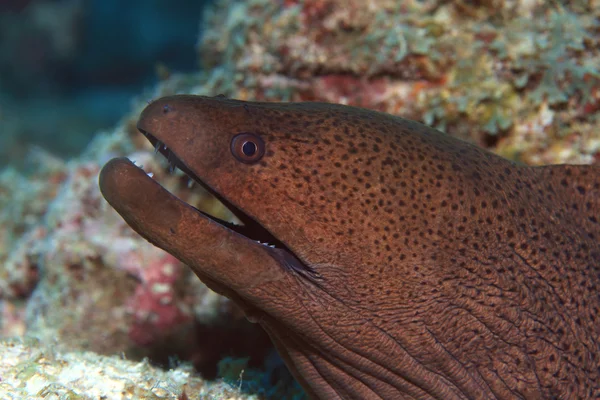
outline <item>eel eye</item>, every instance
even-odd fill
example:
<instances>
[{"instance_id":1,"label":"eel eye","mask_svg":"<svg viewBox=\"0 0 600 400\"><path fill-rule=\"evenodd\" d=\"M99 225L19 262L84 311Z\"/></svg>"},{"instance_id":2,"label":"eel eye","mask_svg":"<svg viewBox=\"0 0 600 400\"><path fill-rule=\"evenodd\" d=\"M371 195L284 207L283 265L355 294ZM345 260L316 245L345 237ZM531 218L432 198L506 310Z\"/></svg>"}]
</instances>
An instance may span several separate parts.
<instances>
[{"instance_id":1,"label":"eel eye","mask_svg":"<svg viewBox=\"0 0 600 400\"><path fill-rule=\"evenodd\" d=\"M255 163L263 157L265 150L265 145L263 140L257 135L249 133L242 133L233 137L231 144L231 151L235 158L241 162L249 164Z\"/></svg>"}]
</instances>

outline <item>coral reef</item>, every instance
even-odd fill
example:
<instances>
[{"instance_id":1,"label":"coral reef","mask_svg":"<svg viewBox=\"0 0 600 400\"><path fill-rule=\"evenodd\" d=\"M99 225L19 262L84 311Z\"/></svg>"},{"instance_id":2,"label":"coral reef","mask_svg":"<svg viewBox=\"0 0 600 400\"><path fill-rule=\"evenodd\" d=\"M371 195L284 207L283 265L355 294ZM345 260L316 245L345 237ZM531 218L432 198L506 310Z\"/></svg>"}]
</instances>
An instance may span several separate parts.
<instances>
[{"instance_id":1,"label":"coral reef","mask_svg":"<svg viewBox=\"0 0 600 400\"><path fill-rule=\"evenodd\" d=\"M139 238L102 199L96 182L101 163L96 161L77 161L66 165L60 173L61 187L47 205L41 223L24 232L13 244L5 247L12 250L7 256L2 269L4 290L0 297L10 300L28 296L40 274L42 278L28 303L26 317L28 332L49 340L57 336L72 348L88 349L103 353L128 352L137 347L147 347L191 323L193 317L205 321L214 316L214 311L199 310L195 314L196 304L202 304L212 310L223 300L198 283L188 270L172 257ZM160 176L166 172L148 152L131 155L145 164L146 168ZM163 182L177 182L181 178L174 176L165 176ZM38 193L28 193L34 195L31 199L38 202L45 198ZM31 202L26 198L22 203L13 203L27 206ZM47 187L56 188L56 184L46 183ZM14 227L13 232L23 228Z\"/></svg>"},{"instance_id":2,"label":"coral reef","mask_svg":"<svg viewBox=\"0 0 600 400\"><path fill-rule=\"evenodd\" d=\"M181 366L167 371L151 366L147 361L133 362L115 356L111 357L101 356L91 352L59 352L31 340L0 340L0 400L33 398L90 400L95 399L171 399L175 400L190 399L229 399L233 400L258 399L258 396L241 393L238 386L222 382L206 382L195 376L193 370L188 366ZM242 370L238 379L243 380L244 374Z\"/></svg>"},{"instance_id":3,"label":"coral reef","mask_svg":"<svg viewBox=\"0 0 600 400\"><path fill-rule=\"evenodd\" d=\"M598 89L600 85L600 5L596 2L496 1L492 2L392 1L286 0L282 8L267 0L236 1L220 0L212 13L207 13L206 23L212 27L201 39L200 49L205 67L215 69L210 78L221 82L219 91L238 98L273 100L317 100L363 106L400 115L433 125L451 134L474 141L506 156L531 164L571 162L592 163L598 155ZM534 122L550 119L554 122L545 125Z\"/></svg>"},{"instance_id":4,"label":"coral reef","mask_svg":"<svg viewBox=\"0 0 600 400\"><path fill-rule=\"evenodd\" d=\"M0 336L11 336L23 334L26 329L24 319L26 302L38 282L40 272L36 254L40 251L41 242L48 232L41 221L48 208L48 200L56 195L65 177L63 162L50 156L42 150L38 149L31 153L28 161L31 165L32 172L31 176L26 176L9 167L0 172L0 222L4 228L0 232Z\"/></svg>"}]
</instances>

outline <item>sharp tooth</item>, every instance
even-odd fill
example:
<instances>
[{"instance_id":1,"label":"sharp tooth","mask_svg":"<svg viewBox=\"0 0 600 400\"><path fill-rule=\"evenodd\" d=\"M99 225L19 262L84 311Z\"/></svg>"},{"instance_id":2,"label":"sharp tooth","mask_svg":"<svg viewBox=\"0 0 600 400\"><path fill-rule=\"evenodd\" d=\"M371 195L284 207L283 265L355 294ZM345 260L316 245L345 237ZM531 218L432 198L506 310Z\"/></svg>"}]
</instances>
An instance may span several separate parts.
<instances>
[{"instance_id":1,"label":"sharp tooth","mask_svg":"<svg viewBox=\"0 0 600 400\"><path fill-rule=\"evenodd\" d=\"M148 176L151 178L153 178L154 174L152 172L148 172L147 175Z\"/></svg>"},{"instance_id":2,"label":"sharp tooth","mask_svg":"<svg viewBox=\"0 0 600 400\"><path fill-rule=\"evenodd\" d=\"M275 248L275 245L270 244L267 242L262 242L258 240L256 240L257 243L262 245L266 247Z\"/></svg>"},{"instance_id":3,"label":"sharp tooth","mask_svg":"<svg viewBox=\"0 0 600 400\"><path fill-rule=\"evenodd\" d=\"M169 172L171 173L175 171L177 165L176 162L176 157L173 153L169 151L167 154L167 159L169 166Z\"/></svg>"},{"instance_id":4,"label":"sharp tooth","mask_svg":"<svg viewBox=\"0 0 600 400\"><path fill-rule=\"evenodd\" d=\"M189 179L187 185L187 186L190 190L193 186L194 184L194 181L191 179Z\"/></svg>"},{"instance_id":5,"label":"sharp tooth","mask_svg":"<svg viewBox=\"0 0 600 400\"><path fill-rule=\"evenodd\" d=\"M155 144L155 154L159 152L160 148L160 146L163 144L159 141L158 140Z\"/></svg>"}]
</instances>

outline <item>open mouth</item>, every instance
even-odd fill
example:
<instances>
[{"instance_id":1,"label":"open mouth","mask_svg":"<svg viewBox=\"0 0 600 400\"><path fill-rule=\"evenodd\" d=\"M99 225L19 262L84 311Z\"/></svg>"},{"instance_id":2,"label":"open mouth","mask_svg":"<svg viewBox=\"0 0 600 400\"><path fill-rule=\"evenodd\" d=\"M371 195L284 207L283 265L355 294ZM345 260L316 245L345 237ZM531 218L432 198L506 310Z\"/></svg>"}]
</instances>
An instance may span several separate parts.
<instances>
[{"instance_id":1,"label":"open mouth","mask_svg":"<svg viewBox=\"0 0 600 400\"><path fill-rule=\"evenodd\" d=\"M280 261L284 266L311 278L315 278L317 275L313 269L301 262L287 246L273 235L259 223L235 206L225 198L206 184L197 176L162 142L150 133L138 128L139 131L148 139L155 149L155 153L160 153L165 157L169 165L169 171L173 172L177 169L181 170L190 180L200 185L226 207L241 223L241 225L226 221L201 210L191 205L194 209L205 217L234 232L267 248L271 255Z\"/></svg>"}]
</instances>

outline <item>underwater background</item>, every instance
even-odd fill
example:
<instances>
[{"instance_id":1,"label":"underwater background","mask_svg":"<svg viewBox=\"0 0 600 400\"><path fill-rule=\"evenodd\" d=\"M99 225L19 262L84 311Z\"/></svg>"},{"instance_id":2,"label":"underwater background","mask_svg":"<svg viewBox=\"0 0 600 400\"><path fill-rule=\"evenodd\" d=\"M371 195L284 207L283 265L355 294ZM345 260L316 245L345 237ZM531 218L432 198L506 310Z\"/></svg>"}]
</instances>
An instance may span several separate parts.
<instances>
[{"instance_id":1,"label":"underwater background","mask_svg":"<svg viewBox=\"0 0 600 400\"><path fill-rule=\"evenodd\" d=\"M242 313L226 299L211 292L179 261L144 241L105 203L97 187L98 170L113 156L127 156L138 161L179 198L225 219L233 217L214 198L197 188L190 189L184 176L168 173L168 167L135 128L137 117L148 101L168 94L185 93L268 101L324 101L366 107L417 120L477 144L510 159L532 165L565 163L592 164L600 162L600 0L556 1L532 0L228 0L168 2L164 0L0 0L0 301L0 398L99 398L196 398L303 398L302 392L286 371L264 332L246 321Z\"/></svg>"},{"instance_id":2,"label":"underwater background","mask_svg":"<svg viewBox=\"0 0 600 400\"><path fill-rule=\"evenodd\" d=\"M39 146L63 158L78 155L98 130L111 128L130 108L131 98L157 81L158 75L172 69L181 72L190 72L198 69L198 57L195 49L203 9L207 2L187 0L177 1L177 8L162 0L141 1L95 0L53 0L41 1L10 0L0 2L0 103L3 145L0 151L1 166L9 164L23 166L23 158L32 145Z\"/></svg>"}]
</instances>

